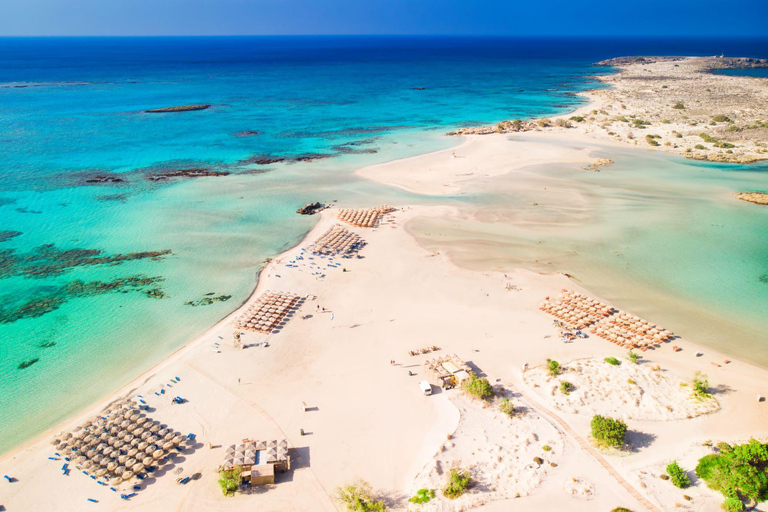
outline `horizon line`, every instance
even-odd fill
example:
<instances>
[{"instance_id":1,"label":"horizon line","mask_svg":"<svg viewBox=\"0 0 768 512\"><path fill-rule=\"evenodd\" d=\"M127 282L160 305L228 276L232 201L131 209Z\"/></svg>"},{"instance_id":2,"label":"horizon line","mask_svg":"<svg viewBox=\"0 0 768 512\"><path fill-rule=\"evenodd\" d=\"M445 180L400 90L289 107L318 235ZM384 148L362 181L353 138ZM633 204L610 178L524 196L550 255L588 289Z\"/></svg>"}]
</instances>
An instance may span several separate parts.
<instances>
[{"instance_id":1,"label":"horizon line","mask_svg":"<svg viewBox=\"0 0 768 512\"><path fill-rule=\"evenodd\" d=\"M768 39L768 35L758 34L719 35L691 34L664 36L649 34L626 35L622 34L611 35L559 34L465 34L415 33L411 34L397 33L380 34L371 33L320 34L155 34L151 35L143 34L44 34L10 35L0 34L0 39L31 38L179 38L198 37L202 38L249 37L371 37L422 37L481 38L531 38L554 39L633 39L652 38L661 40L674 39Z\"/></svg>"}]
</instances>

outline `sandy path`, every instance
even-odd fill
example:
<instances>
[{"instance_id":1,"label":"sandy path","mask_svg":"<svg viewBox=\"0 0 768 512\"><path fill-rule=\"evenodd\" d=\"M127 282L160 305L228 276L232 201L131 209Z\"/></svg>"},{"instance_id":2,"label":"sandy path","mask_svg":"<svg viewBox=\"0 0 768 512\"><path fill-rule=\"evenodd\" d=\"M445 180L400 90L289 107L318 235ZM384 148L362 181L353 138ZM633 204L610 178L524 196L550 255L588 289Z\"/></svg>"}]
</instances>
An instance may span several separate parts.
<instances>
[{"instance_id":1,"label":"sandy path","mask_svg":"<svg viewBox=\"0 0 768 512\"><path fill-rule=\"evenodd\" d=\"M611 477L648 510L654 512L661 512L661 510L651 503L644 497L616 471L610 463L587 441L575 431L561 418L550 409L543 406L527 393L520 391L521 395L541 414L547 416L553 420L570 436L577 441L580 447L591 455L609 473Z\"/></svg>"}]
</instances>

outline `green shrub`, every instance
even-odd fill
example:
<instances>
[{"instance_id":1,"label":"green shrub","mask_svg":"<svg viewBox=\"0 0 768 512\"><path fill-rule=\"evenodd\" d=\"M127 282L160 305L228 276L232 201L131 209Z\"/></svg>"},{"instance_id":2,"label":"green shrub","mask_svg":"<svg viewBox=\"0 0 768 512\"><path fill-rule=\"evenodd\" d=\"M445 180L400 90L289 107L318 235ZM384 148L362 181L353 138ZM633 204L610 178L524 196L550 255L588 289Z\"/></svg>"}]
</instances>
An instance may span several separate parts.
<instances>
[{"instance_id":1,"label":"green shrub","mask_svg":"<svg viewBox=\"0 0 768 512\"><path fill-rule=\"evenodd\" d=\"M464 494L471 485L472 481L469 471L463 471L452 467L448 481L442 490L442 494L449 499L455 499Z\"/></svg>"},{"instance_id":2,"label":"green shrub","mask_svg":"<svg viewBox=\"0 0 768 512\"><path fill-rule=\"evenodd\" d=\"M663 119L661 122L663 123L661 124L670 124L671 122L671 121L667 119Z\"/></svg>"},{"instance_id":3,"label":"green shrub","mask_svg":"<svg viewBox=\"0 0 768 512\"><path fill-rule=\"evenodd\" d=\"M361 479L351 484L336 488L334 492L334 498L338 501L345 505L347 511L352 512L386 512L386 506L383 501L376 500L373 495L370 485Z\"/></svg>"},{"instance_id":4,"label":"green shrub","mask_svg":"<svg viewBox=\"0 0 768 512\"><path fill-rule=\"evenodd\" d=\"M711 397L711 395L708 390L709 384L706 375L702 373L697 371L694 376L691 382L693 396L699 399L707 399Z\"/></svg>"},{"instance_id":5,"label":"green shrub","mask_svg":"<svg viewBox=\"0 0 768 512\"><path fill-rule=\"evenodd\" d=\"M733 447L729 444L726 442L719 442L716 446L719 451L725 453L729 453L733 451Z\"/></svg>"},{"instance_id":6,"label":"green shrub","mask_svg":"<svg viewBox=\"0 0 768 512\"><path fill-rule=\"evenodd\" d=\"M568 119L580 123L584 121L586 119L582 116L572 116Z\"/></svg>"},{"instance_id":7,"label":"green shrub","mask_svg":"<svg viewBox=\"0 0 768 512\"><path fill-rule=\"evenodd\" d=\"M637 363L639 359L639 355L631 350L628 353L627 357L629 361L633 364L637 364Z\"/></svg>"},{"instance_id":8,"label":"green shrub","mask_svg":"<svg viewBox=\"0 0 768 512\"><path fill-rule=\"evenodd\" d=\"M551 451L551 447L548 445L544 445L543 444L542 449L547 452Z\"/></svg>"},{"instance_id":9,"label":"green shrub","mask_svg":"<svg viewBox=\"0 0 768 512\"><path fill-rule=\"evenodd\" d=\"M721 114L713 117L712 120L713 123L724 122L731 123L733 122L728 116Z\"/></svg>"},{"instance_id":10,"label":"green shrub","mask_svg":"<svg viewBox=\"0 0 768 512\"><path fill-rule=\"evenodd\" d=\"M562 368L558 362L554 360L547 359L547 366L549 373L550 376L556 376L562 373Z\"/></svg>"},{"instance_id":11,"label":"green shrub","mask_svg":"<svg viewBox=\"0 0 768 512\"><path fill-rule=\"evenodd\" d=\"M613 357L606 357L604 361L609 364L616 366L620 365L620 361L617 358Z\"/></svg>"},{"instance_id":12,"label":"green shrub","mask_svg":"<svg viewBox=\"0 0 768 512\"><path fill-rule=\"evenodd\" d=\"M574 387L572 383L566 381L562 381L560 384L560 389L563 394L568 395L570 392Z\"/></svg>"},{"instance_id":13,"label":"green shrub","mask_svg":"<svg viewBox=\"0 0 768 512\"><path fill-rule=\"evenodd\" d=\"M764 444L752 439L748 443L733 446L729 449L723 449L720 453L707 455L701 458L696 467L695 472L698 477L705 481L708 487L723 494L726 500L722 507L728 510L742 510L742 508L726 508L739 506L744 499L758 502L768 500L768 476L765 471L768 466L768 444Z\"/></svg>"},{"instance_id":14,"label":"green shrub","mask_svg":"<svg viewBox=\"0 0 768 512\"><path fill-rule=\"evenodd\" d=\"M243 468L239 466L235 466L233 469L221 471L219 474L219 478L218 482L225 496L233 496L238 489L242 478L240 476L243 471Z\"/></svg>"},{"instance_id":15,"label":"green shrub","mask_svg":"<svg viewBox=\"0 0 768 512\"><path fill-rule=\"evenodd\" d=\"M410 498L409 502L416 504L423 504L427 503L435 497L435 491L431 489L420 489L416 494L416 495Z\"/></svg>"},{"instance_id":16,"label":"green shrub","mask_svg":"<svg viewBox=\"0 0 768 512\"><path fill-rule=\"evenodd\" d=\"M727 512L740 512L744 510L744 506L742 502L736 498L730 497L725 499L725 500L721 506Z\"/></svg>"},{"instance_id":17,"label":"green shrub","mask_svg":"<svg viewBox=\"0 0 768 512\"><path fill-rule=\"evenodd\" d=\"M627 508L623 507L617 507L613 509L612 508L611 512L633 512L633 511Z\"/></svg>"},{"instance_id":18,"label":"green shrub","mask_svg":"<svg viewBox=\"0 0 768 512\"><path fill-rule=\"evenodd\" d=\"M620 447L624 444L627 426L622 420L617 420L612 418L599 415L595 415L591 422L591 435L598 445L610 447Z\"/></svg>"},{"instance_id":19,"label":"green shrub","mask_svg":"<svg viewBox=\"0 0 768 512\"><path fill-rule=\"evenodd\" d=\"M691 483L690 479L682 467L681 468L677 462L678 461L674 461L668 465L667 464L666 471L670 477L673 484L677 487L681 489L687 488Z\"/></svg>"},{"instance_id":20,"label":"green shrub","mask_svg":"<svg viewBox=\"0 0 768 512\"><path fill-rule=\"evenodd\" d=\"M736 147L735 145L727 142L719 141L715 143L714 146L720 148L732 148Z\"/></svg>"},{"instance_id":21,"label":"green shrub","mask_svg":"<svg viewBox=\"0 0 768 512\"><path fill-rule=\"evenodd\" d=\"M499 408L501 412L509 416L513 416L515 413L515 408L512 402L507 398L503 398L500 403Z\"/></svg>"},{"instance_id":22,"label":"green shrub","mask_svg":"<svg viewBox=\"0 0 768 512\"><path fill-rule=\"evenodd\" d=\"M710 143L716 143L719 141L708 134L706 133L701 133L700 136L705 142Z\"/></svg>"},{"instance_id":23,"label":"green shrub","mask_svg":"<svg viewBox=\"0 0 768 512\"><path fill-rule=\"evenodd\" d=\"M671 107L674 109L685 109L685 106L683 102L682 101L678 101Z\"/></svg>"},{"instance_id":24,"label":"green shrub","mask_svg":"<svg viewBox=\"0 0 768 512\"><path fill-rule=\"evenodd\" d=\"M693 147L696 149L702 150L706 150L708 148L700 144L697 144Z\"/></svg>"},{"instance_id":25,"label":"green shrub","mask_svg":"<svg viewBox=\"0 0 768 512\"><path fill-rule=\"evenodd\" d=\"M646 138L647 143L652 146L657 146L661 145L650 135L647 135Z\"/></svg>"},{"instance_id":26,"label":"green shrub","mask_svg":"<svg viewBox=\"0 0 768 512\"><path fill-rule=\"evenodd\" d=\"M472 371L467 379L462 383L463 388L470 394L481 399L488 399L494 396L494 391L487 378L480 378Z\"/></svg>"},{"instance_id":27,"label":"green shrub","mask_svg":"<svg viewBox=\"0 0 768 512\"><path fill-rule=\"evenodd\" d=\"M569 128L571 128L571 124L568 120L560 118L555 121L555 125L558 127Z\"/></svg>"},{"instance_id":28,"label":"green shrub","mask_svg":"<svg viewBox=\"0 0 768 512\"><path fill-rule=\"evenodd\" d=\"M538 119L537 124L541 127L548 127L552 125L552 121L548 118Z\"/></svg>"}]
</instances>

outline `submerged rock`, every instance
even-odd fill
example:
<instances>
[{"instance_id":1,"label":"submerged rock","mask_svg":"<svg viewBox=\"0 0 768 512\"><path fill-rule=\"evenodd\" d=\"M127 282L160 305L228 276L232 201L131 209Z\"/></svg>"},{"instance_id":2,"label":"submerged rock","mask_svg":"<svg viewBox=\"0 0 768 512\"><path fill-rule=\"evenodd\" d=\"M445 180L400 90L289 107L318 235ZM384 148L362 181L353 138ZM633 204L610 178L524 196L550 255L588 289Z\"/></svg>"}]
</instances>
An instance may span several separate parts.
<instances>
[{"instance_id":1,"label":"submerged rock","mask_svg":"<svg viewBox=\"0 0 768 512\"><path fill-rule=\"evenodd\" d=\"M17 231L0 231L0 242L4 242L11 239L21 235L24 233Z\"/></svg>"},{"instance_id":2,"label":"submerged rock","mask_svg":"<svg viewBox=\"0 0 768 512\"><path fill-rule=\"evenodd\" d=\"M118 292L125 293L132 290L141 290L164 280L160 277L129 276L109 282L102 282L98 281L86 282L76 280L54 289L48 293L34 297L19 305L18 297L11 295L0 296L0 324L6 324L27 318L37 318L59 309L64 303L73 298L80 298ZM152 294L145 292L148 296L155 296L158 292L151 290Z\"/></svg>"},{"instance_id":3,"label":"submerged rock","mask_svg":"<svg viewBox=\"0 0 768 512\"><path fill-rule=\"evenodd\" d=\"M243 161L242 163L247 164L266 165L283 162L287 159L285 157L266 155L258 155Z\"/></svg>"},{"instance_id":4,"label":"submerged rock","mask_svg":"<svg viewBox=\"0 0 768 512\"><path fill-rule=\"evenodd\" d=\"M153 289L144 290L143 293L147 296L151 298L160 299L167 298L167 294L160 288L151 288Z\"/></svg>"},{"instance_id":5,"label":"submerged rock","mask_svg":"<svg viewBox=\"0 0 768 512\"><path fill-rule=\"evenodd\" d=\"M210 305L216 302L223 302L227 301L231 299L231 295L226 295L212 296L213 292L207 294L204 298L198 300L185 302L184 305L192 306L193 307Z\"/></svg>"},{"instance_id":6,"label":"submerged rock","mask_svg":"<svg viewBox=\"0 0 768 512\"><path fill-rule=\"evenodd\" d=\"M176 178L188 178L211 177L226 176L230 174L228 171L222 171L203 168L193 168L189 169L175 169L148 175L146 179L155 182Z\"/></svg>"},{"instance_id":7,"label":"submerged rock","mask_svg":"<svg viewBox=\"0 0 768 512\"><path fill-rule=\"evenodd\" d=\"M195 104L191 105L186 105L169 107L153 109L145 110L144 113L173 113L180 112L193 111L206 110L212 106L209 104Z\"/></svg>"},{"instance_id":8,"label":"submerged rock","mask_svg":"<svg viewBox=\"0 0 768 512\"><path fill-rule=\"evenodd\" d=\"M126 180L121 177L113 175L108 175L100 174L85 179L85 183L92 184L105 184L124 183Z\"/></svg>"},{"instance_id":9,"label":"submerged rock","mask_svg":"<svg viewBox=\"0 0 768 512\"><path fill-rule=\"evenodd\" d=\"M39 361L39 358L34 358L27 360L23 361L18 365L18 369L21 370L25 369L33 365Z\"/></svg>"},{"instance_id":10,"label":"submerged rock","mask_svg":"<svg viewBox=\"0 0 768 512\"><path fill-rule=\"evenodd\" d=\"M104 255L101 250L93 249L59 249L53 243L37 247L26 253L18 253L13 249L0 250L0 279L16 276L21 276L29 278L44 278L61 275L77 267L95 265L114 265L129 261L145 259L159 260L170 254L171 250L155 251L148 251L124 254Z\"/></svg>"}]
</instances>

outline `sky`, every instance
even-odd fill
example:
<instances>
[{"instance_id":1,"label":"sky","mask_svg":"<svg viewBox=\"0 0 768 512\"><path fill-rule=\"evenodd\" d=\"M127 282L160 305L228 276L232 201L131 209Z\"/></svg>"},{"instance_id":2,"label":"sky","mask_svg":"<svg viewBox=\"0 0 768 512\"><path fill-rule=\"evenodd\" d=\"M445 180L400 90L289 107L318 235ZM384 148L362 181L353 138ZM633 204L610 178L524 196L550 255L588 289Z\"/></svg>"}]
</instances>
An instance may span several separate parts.
<instances>
[{"instance_id":1,"label":"sky","mask_svg":"<svg viewBox=\"0 0 768 512\"><path fill-rule=\"evenodd\" d=\"M408 34L543 36L610 36L697 37L768 36L768 0L445 0L0 0L0 36L67 35L145 36L162 35Z\"/></svg>"}]
</instances>

